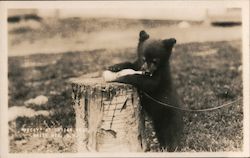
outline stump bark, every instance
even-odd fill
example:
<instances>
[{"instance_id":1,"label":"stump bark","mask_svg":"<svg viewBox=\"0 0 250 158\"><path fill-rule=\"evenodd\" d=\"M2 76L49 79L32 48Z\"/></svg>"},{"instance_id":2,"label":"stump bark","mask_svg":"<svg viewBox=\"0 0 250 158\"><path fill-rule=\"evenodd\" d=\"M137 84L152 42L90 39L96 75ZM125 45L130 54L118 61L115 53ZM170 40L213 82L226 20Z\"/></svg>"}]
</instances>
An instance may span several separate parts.
<instances>
[{"instance_id":1,"label":"stump bark","mask_svg":"<svg viewBox=\"0 0 250 158\"><path fill-rule=\"evenodd\" d=\"M140 152L145 151L148 145L146 139L144 127L145 120L141 108L139 98L137 91L133 86L119 83L105 83L102 78L92 77L87 78L86 75L82 77L71 79L72 89L73 106L76 114L76 143L78 152L87 152L91 151L96 152Z\"/></svg>"}]
</instances>

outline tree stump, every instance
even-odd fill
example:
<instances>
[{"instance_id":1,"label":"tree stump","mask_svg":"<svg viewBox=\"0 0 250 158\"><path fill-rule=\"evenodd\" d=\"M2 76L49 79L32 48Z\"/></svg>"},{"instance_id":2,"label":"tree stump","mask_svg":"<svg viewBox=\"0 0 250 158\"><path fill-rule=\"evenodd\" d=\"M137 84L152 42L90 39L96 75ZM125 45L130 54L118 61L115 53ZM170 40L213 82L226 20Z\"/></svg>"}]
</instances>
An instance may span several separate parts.
<instances>
[{"instance_id":1,"label":"tree stump","mask_svg":"<svg viewBox=\"0 0 250 158\"><path fill-rule=\"evenodd\" d=\"M133 86L119 83L106 83L101 77L92 77L86 78L86 75L82 77L71 79L72 89L73 106L76 114L76 141L78 152L90 152L88 151L97 152L141 152L145 150L147 145L144 129L144 119L140 104L139 97L137 91Z\"/></svg>"}]
</instances>

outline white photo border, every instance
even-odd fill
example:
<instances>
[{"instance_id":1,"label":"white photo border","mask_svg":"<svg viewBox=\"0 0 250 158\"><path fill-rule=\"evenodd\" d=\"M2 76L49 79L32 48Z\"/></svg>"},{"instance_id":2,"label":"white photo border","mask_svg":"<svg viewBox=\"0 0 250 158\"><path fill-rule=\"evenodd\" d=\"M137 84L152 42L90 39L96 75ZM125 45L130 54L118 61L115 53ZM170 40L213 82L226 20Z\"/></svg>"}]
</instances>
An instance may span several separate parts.
<instances>
[{"instance_id":1,"label":"white photo border","mask_svg":"<svg viewBox=\"0 0 250 158\"><path fill-rule=\"evenodd\" d=\"M250 103L249 96L250 89L249 80L250 75L249 66L250 68L249 61L250 60L249 53L249 0L227 0L229 1L221 0L210 1L206 0L199 1L183 0L178 1L0 1L0 38L1 36L0 45L0 70L1 74L0 81L0 97L1 131L1 145L0 147L1 157L38 157L36 158L45 157L249 157L250 155L249 148L250 150L249 141L249 113L250 115L249 108ZM51 154L47 153L41 153L37 154L29 153L25 153L15 154L9 153L8 126L8 55L7 15L8 9L22 9L41 8L45 9L64 8L70 9L71 8L79 8L98 5L141 5L153 5L164 5L174 7L186 6L209 7L215 7L219 6L241 8L242 10L242 42L243 82L243 94L244 116L243 129L244 133L243 150L242 152L196 152L192 153L187 152L169 153L55 153Z\"/></svg>"}]
</instances>

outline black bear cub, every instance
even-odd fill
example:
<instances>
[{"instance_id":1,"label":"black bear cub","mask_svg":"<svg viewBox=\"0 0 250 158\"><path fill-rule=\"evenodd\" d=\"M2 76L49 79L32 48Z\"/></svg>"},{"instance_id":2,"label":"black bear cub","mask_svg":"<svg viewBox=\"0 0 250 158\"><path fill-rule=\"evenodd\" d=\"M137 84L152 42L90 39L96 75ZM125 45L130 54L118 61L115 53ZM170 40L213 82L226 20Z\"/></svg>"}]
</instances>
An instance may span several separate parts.
<instances>
[{"instance_id":1,"label":"black bear cub","mask_svg":"<svg viewBox=\"0 0 250 158\"><path fill-rule=\"evenodd\" d=\"M180 106L176 91L173 85L171 76L170 67L170 62L169 62L172 51L172 49L177 41L173 38L161 40L157 40L149 39L149 35L145 31L141 31L139 35L139 41L137 51L138 55L138 59L133 63L129 62L113 65L108 68L110 71L117 72L123 69L133 69L137 71L143 71L143 74L136 74L123 76L113 81L116 82L130 84L138 88L140 94L140 98L142 106L149 115L152 118L157 137L161 147L168 151L175 151L178 146L178 143L181 135L182 127L182 115L181 111L176 109L170 108L161 103L168 104L174 106Z\"/></svg>"}]
</instances>

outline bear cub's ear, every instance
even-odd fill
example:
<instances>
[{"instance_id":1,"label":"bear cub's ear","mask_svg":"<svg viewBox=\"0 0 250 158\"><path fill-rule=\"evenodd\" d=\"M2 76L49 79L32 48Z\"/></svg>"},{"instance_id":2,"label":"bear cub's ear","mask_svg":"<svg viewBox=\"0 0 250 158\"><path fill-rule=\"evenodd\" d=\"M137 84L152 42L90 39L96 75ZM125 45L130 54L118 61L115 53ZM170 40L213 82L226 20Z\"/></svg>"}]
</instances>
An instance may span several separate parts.
<instances>
[{"instance_id":1,"label":"bear cub's ear","mask_svg":"<svg viewBox=\"0 0 250 158\"><path fill-rule=\"evenodd\" d=\"M139 41L142 42L143 42L149 38L149 35L145 32L147 31L142 30L141 32L140 30L139 37Z\"/></svg>"}]
</instances>

